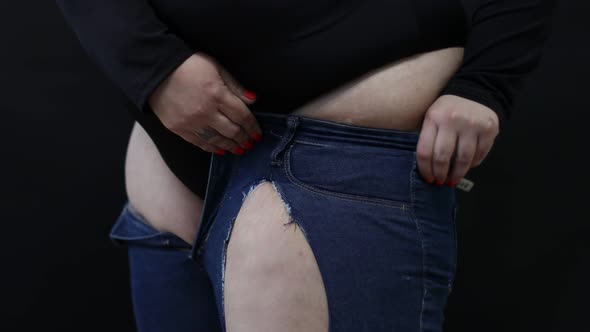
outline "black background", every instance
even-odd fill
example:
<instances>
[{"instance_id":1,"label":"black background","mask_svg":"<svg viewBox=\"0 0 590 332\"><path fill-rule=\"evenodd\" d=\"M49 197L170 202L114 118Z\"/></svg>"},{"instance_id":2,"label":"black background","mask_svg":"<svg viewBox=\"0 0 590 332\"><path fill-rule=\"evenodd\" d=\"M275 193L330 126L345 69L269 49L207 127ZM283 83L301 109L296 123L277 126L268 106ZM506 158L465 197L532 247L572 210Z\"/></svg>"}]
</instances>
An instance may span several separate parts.
<instances>
[{"instance_id":1,"label":"black background","mask_svg":"<svg viewBox=\"0 0 590 332\"><path fill-rule=\"evenodd\" d=\"M32 331L39 328L49 331L134 331L125 250L114 247L108 239L108 233L125 200L123 170L124 155L132 121L127 109L130 104L102 73L88 59L52 1L1 1L1 45L0 116L1 186L0 220L2 224L0 329L4 331ZM514 118L497 139L494 150L483 165L467 175L476 185L471 193L458 192L459 255L457 276L447 310L446 331L590 331L587 323L590 271L588 196L589 175L587 163L589 125L587 113L589 109L590 43L588 17L590 1L560 1L555 17L554 28L541 64L518 99Z\"/></svg>"}]
</instances>

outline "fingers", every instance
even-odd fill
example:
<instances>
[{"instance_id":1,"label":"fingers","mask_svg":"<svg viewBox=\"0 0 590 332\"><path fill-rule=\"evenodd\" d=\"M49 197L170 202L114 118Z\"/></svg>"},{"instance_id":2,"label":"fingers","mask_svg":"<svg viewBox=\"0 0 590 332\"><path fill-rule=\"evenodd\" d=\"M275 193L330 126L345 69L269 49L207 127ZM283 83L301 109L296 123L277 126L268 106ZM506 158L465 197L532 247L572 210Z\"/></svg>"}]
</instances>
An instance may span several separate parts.
<instances>
[{"instance_id":1,"label":"fingers","mask_svg":"<svg viewBox=\"0 0 590 332\"><path fill-rule=\"evenodd\" d=\"M425 120L422 128L417 146L417 159L419 170L426 182L431 183L434 181L434 174L432 166L432 157L434 148L435 140L437 133L437 128L435 124L431 121Z\"/></svg>"},{"instance_id":2,"label":"fingers","mask_svg":"<svg viewBox=\"0 0 590 332\"><path fill-rule=\"evenodd\" d=\"M248 136L241 126L237 124L233 121L228 118L224 113L218 112L212 116L210 126L217 131L223 136L231 140L235 141L238 145L242 142L249 140Z\"/></svg>"},{"instance_id":3,"label":"fingers","mask_svg":"<svg viewBox=\"0 0 590 332\"><path fill-rule=\"evenodd\" d=\"M479 166L486 157L492 148L495 140L495 136L489 135L480 135L478 139L478 143L476 151L471 166L471 168Z\"/></svg>"},{"instance_id":4,"label":"fingers","mask_svg":"<svg viewBox=\"0 0 590 332\"><path fill-rule=\"evenodd\" d=\"M243 128L245 137L240 136L241 134L236 132L236 137L232 136L226 136L241 142L242 142L256 135L261 135L261 130L257 121L254 115L240 99L235 95L228 91L224 96L219 109L229 120Z\"/></svg>"},{"instance_id":5,"label":"fingers","mask_svg":"<svg viewBox=\"0 0 590 332\"><path fill-rule=\"evenodd\" d=\"M475 154L477 143L477 137L475 133L470 132L459 136L454 160L451 169L449 176L448 181L449 186L454 186L467 173L470 168Z\"/></svg>"},{"instance_id":6,"label":"fingers","mask_svg":"<svg viewBox=\"0 0 590 332\"><path fill-rule=\"evenodd\" d=\"M248 105L254 103L256 99L256 95L252 92L248 90L244 89L244 88L226 69L222 67L218 67L220 75L222 79L231 93L238 97L241 101Z\"/></svg>"},{"instance_id":7,"label":"fingers","mask_svg":"<svg viewBox=\"0 0 590 332\"><path fill-rule=\"evenodd\" d=\"M236 154L240 155L244 152L236 142L223 136L216 130L212 128L208 127L200 130L195 130L193 134L198 137L198 139L202 141L219 149L224 150L231 151Z\"/></svg>"},{"instance_id":8,"label":"fingers","mask_svg":"<svg viewBox=\"0 0 590 332\"><path fill-rule=\"evenodd\" d=\"M179 134L183 139L207 152L211 152L222 155L227 151L230 151L235 154L240 155L244 154L244 149L240 147L237 143L224 137L215 130L211 128L205 128L187 132L185 131Z\"/></svg>"},{"instance_id":9,"label":"fingers","mask_svg":"<svg viewBox=\"0 0 590 332\"><path fill-rule=\"evenodd\" d=\"M179 136L188 142L200 148L205 151L210 152L214 152L218 150L219 150L219 148L205 142L192 133L181 133L183 134L179 134Z\"/></svg>"},{"instance_id":10,"label":"fingers","mask_svg":"<svg viewBox=\"0 0 590 332\"><path fill-rule=\"evenodd\" d=\"M437 185L442 185L446 180L449 172L451 159L454 153L457 142L457 132L448 128L439 128L435 141L432 159L434 176Z\"/></svg>"},{"instance_id":11,"label":"fingers","mask_svg":"<svg viewBox=\"0 0 590 332\"><path fill-rule=\"evenodd\" d=\"M486 106L462 97L451 95L441 95L428 110L425 117L417 148L417 157L421 173L428 180L434 179L439 186L448 181L448 185L452 187L467 174L470 168L475 167L483 161L492 148L495 138L499 134L498 117L494 111Z\"/></svg>"}]
</instances>

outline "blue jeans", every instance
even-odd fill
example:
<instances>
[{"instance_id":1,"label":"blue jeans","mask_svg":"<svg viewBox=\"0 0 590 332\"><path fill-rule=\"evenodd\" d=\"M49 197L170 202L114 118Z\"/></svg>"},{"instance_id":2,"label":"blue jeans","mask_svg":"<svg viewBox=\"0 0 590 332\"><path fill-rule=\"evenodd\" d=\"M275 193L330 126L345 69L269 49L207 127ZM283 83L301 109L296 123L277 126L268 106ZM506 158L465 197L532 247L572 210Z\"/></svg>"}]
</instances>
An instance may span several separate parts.
<instances>
[{"instance_id":1,"label":"blue jeans","mask_svg":"<svg viewBox=\"0 0 590 332\"><path fill-rule=\"evenodd\" d=\"M291 218L302 230L315 256L326 290L330 332L366 331L433 332L442 330L443 312L455 273L456 263L455 195L453 188L430 185L421 178L416 163L417 132L389 130L348 125L294 115L254 112L263 130L263 140L241 157L230 154L212 156L204 208L196 238L189 252L195 267L202 267L207 274L211 289L202 289L203 293L213 292L221 326L224 331L223 292L226 251L233 225L244 198L251 189L263 181L271 182L280 195ZM204 302L196 296L191 305L199 308ZM206 283L195 279L201 288ZM171 289L171 297L179 293ZM202 329L198 323L193 329Z\"/></svg>"},{"instance_id":2,"label":"blue jeans","mask_svg":"<svg viewBox=\"0 0 590 332\"><path fill-rule=\"evenodd\" d=\"M184 332L205 331L217 332L221 331L211 285L205 270L189 258L191 245L172 233L157 231L127 202L111 231L110 237L115 243L127 245L130 271L131 295L136 324L139 332Z\"/></svg>"}]
</instances>

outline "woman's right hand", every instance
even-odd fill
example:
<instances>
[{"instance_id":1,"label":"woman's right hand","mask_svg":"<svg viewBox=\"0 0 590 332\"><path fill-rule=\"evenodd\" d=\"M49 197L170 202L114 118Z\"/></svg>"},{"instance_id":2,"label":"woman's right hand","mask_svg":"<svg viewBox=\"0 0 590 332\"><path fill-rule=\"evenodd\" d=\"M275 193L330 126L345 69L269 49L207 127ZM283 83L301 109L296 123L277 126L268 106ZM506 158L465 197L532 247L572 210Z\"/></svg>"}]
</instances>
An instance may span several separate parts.
<instances>
[{"instance_id":1,"label":"woman's right hand","mask_svg":"<svg viewBox=\"0 0 590 332\"><path fill-rule=\"evenodd\" d=\"M261 139L261 130L256 119L247 106L255 101L255 94L244 89L234 78L211 57L203 53L195 53L190 57L159 85L150 96L148 101L153 111L163 124L167 128L187 141L206 151L224 155L226 149L238 155L244 154L244 149L251 149L253 140L257 141Z\"/></svg>"}]
</instances>

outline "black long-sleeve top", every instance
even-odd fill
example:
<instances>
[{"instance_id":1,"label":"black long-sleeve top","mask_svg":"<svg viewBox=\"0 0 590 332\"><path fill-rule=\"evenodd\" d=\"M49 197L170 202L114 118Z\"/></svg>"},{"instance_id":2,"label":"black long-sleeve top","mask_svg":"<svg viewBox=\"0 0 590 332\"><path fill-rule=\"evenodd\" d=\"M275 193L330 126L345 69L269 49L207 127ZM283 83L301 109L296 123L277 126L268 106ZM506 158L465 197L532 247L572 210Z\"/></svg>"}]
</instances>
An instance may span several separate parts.
<instances>
[{"instance_id":1,"label":"black long-sleeve top","mask_svg":"<svg viewBox=\"0 0 590 332\"><path fill-rule=\"evenodd\" d=\"M257 93L257 102L248 107L253 111L287 113L310 100L372 69L401 58L422 52L454 46L465 46L463 63L440 94L457 95L486 105L498 114L502 123L509 118L515 95L523 85L527 76L538 64L549 29L554 0L317 0L311 1L279 0L247 1L211 0L55 0L89 56L125 94L134 105L133 114L154 140L165 160L175 174L190 188L195 189L193 175L195 167L197 149L165 129L152 112L147 101L154 89L193 53L202 51L211 55L247 88Z\"/></svg>"}]
</instances>

